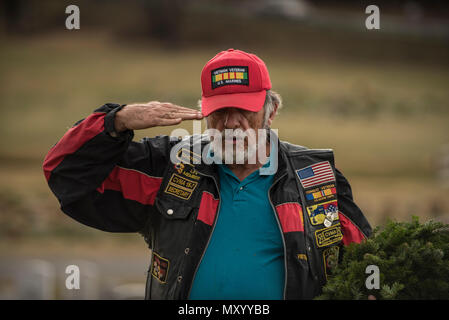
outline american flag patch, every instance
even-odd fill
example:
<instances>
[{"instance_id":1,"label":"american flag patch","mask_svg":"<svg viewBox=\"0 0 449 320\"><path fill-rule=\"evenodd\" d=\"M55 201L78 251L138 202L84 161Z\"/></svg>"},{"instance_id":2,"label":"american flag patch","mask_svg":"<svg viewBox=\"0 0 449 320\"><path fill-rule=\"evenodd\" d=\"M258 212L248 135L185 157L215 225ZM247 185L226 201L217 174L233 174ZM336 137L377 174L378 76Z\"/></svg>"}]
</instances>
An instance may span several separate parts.
<instances>
[{"instance_id":1,"label":"american flag patch","mask_svg":"<svg viewBox=\"0 0 449 320\"><path fill-rule=\"evenodd\" d=\"M306 188L333 181L335 181L335 177L331 166L329 162L325 161L326 162L321 162L296 171L300 181L303 187Z\"/></svg>"}]
</instances>

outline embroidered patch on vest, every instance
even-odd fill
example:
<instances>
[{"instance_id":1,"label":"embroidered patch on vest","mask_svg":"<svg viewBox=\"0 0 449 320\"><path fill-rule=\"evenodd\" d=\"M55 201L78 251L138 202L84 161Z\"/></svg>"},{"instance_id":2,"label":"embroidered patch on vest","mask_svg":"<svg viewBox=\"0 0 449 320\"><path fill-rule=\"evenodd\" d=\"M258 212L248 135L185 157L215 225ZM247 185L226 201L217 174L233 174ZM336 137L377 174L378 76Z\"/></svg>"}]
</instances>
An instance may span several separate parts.
<instances>
[{"instance_id":1,"label":"embroidered patch on vest","mask_svg":"<svg viewBox=\"0 0 449 320\"><path fill-rule=\"evenodd\" d=\"M246 66L227 66L229 67L224 67L212 70L211 74L212 90L226 85L245 85L249 86L248 67Z\"/></svg>"},{"instance_id":2,"label":"embroidered patch on vest","mask_svg":"<svg viewBox=\"0 0 449 320\"><path fill-rule=\"evenodd\" d=\"M297 258L300 260L304 260L307 261L308 259L306 254L297 254Z\"/></svg>"},{"instance_id":3,"label":"embroidered patch on vest","mask_svg":"<svg viewBox=\"0 0 449 320\"><path fill-rule=\"evenodd\" d=\"M339 219L338 212L338 204L336 200L334 200L307 207L307 211L310 221L312 225L317 225L326 223L326 228L330 226L329 222L331 223L334 221ZM326 220L328 221L327 224Z\"/></svg>"},{"instance_id":4,"label":"embroidered patch on vest","mask_svg":"<svg viewBox=\"0 0 449 320\"><path fill-rule=\"evenodd\" d=\"M323 251L323 261L326 280L328 279L328 276L332 274L332 270L338 265L339 251L339 247L337 246L333 246L329 248L328 248Z\"/></svg>"},{"instance_id":5,"label":"embroidered patch on vest","mask_svg":"<svg viewBox=\"0 0 449 320\"><path fill-rule=\"evenodd\" d=\"M298 170L296 172L303 187L308 188L322 184L330 182L334 182L336 181L334 173L329 161L323 161Z\"/></svg>"},{"instance_id":6,"label":"embroidered patch on vest","mask_svg":"<svg viewBox=\"0 0 449 320\"><path fill-rule=\"evenodd\" d=\"M166 281L169 269L169 260L161 257L157 253L153 252L152 266L152 270L151 272L152 276L162 283L166 283Z\"/></svg>"},{"instance_id":7,"label":"embroidered patch on vest","mask_svg":"<svg viewBox=\"0 0 449 320\"><path fill-rule=\"evenodd\" d=\"M198 154L193 152L187 148L182 148L177 152L176 156L180 162L181 162L185 164L200 164L202 160L201 154Z\"/></svg>"},{"instance_id":8,"label":"embroidered patch on vest","mask_svg":"<svg viewBox=\"0 0 449 320\"><path fill-rule=\"evenodd\" d=\"M173 173L171 176L169 181L164 191L166 193L175 196L184 200L188 200L190 198L198 184L198 182L185 178L180 175Z\"/></svg>"},{"instance_id":9,"label":"embroidered patch on vest","mask_svg":"<svg viewBox=\"0 0 449 320\"><path fill-rule=\"evenodd\" d=\"M196 169L191 165L187 165L183 163L178 163L174 165L175 170L182 176L186 178L198 181L201 177Z\"/></svg>"},{"instance_id":10,"label":"embroidered patch on vest","mask_svg":"<svg viewBox=\"0 0 449 320\"><path fill-rule=\"evenodd\" d=\"M308 205L317 204L319 203L337 199L336 195L337 193L335 182L330 184L328 184L318 187L311 188L305 190L305 196L307 204Z\"/></svg>"},{"instance_id":11,"label":"embroidered patch on vest","mask_svg":"<svg viewBox=\"0 0 449 320\"><path fill-rule=\"evenodd\" d=\"M316 242L318 247L324 247L340 241L342 240L343 236L341 229L340 224L337 224L333 226L332 227L320 229L316 231L315 230L315 234Z\"/></svg>"}]
</instances>

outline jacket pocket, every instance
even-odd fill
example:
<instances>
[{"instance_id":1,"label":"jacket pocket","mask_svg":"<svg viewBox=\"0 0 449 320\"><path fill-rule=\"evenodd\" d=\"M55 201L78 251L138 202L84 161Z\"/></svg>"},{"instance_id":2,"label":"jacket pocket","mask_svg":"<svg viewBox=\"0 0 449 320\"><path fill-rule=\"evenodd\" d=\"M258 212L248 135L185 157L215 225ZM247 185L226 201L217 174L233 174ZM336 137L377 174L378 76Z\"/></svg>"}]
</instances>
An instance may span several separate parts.
<instances>
[{"instance_id":1,"label":"jacket pocket","mask_svg":"<svg viewBox=\"0 0 449 320\"><path fill-rule=\"evenodd\" d=\"M164 197L160 198L157 198L155 202L157 208L159 212L165 219L174 220L183 219L187 219L190 213L192 212L193 208L188 202L173 201Z\"/></svg>"}]
</instances>

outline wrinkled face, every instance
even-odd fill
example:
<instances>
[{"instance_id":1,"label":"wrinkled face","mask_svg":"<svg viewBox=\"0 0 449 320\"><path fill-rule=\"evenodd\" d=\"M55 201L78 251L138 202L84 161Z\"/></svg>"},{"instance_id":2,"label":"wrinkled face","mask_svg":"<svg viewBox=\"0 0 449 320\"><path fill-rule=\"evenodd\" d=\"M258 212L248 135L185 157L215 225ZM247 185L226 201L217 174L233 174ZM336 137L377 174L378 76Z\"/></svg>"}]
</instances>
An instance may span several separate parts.
<instances>
[{"instance_id":1,"label":"wrinkled face","mask_svg":"<svg viewBox=\"0 0 449 320\"><path fill-rule=\"evenodd\" d=\"M231 107L227 107L216 111L210 114L206 119L208 129L213 129L217 130L217 134L211 135L213 152L226 163L231 163L231 158L233 164L240 163L251 163L251 159L254 159L258 149L262 144L266 148L266 139L261 139L258 135L259 129L263 129L267 125L264 121L264 108L257 112L253 112ZM221 138L217 135L218 131Z\"/></svg>"},{"instance_id":2,"label":"wrinkled face","mask_svg":"<svg viewBox=\"0 0 449 320\"><path fill-rule=\"evenodd\" d=\"M252 112L237 108L229 107L220 109L212 113L207 117L208 127L218 129L216 130L222 131L225 129L241 129L245 131L250 128L256 130L262 128L264 115L264 110L262 109L258 112Z\"/></svg>"}]
</instances>

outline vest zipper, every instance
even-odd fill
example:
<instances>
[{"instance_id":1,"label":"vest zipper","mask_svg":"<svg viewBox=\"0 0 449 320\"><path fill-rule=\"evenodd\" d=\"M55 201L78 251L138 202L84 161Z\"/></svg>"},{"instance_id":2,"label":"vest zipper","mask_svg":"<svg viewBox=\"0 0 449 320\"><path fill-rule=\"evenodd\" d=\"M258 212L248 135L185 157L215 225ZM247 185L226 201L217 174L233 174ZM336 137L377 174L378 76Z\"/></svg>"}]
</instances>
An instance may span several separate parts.
<instances>
[{"instance_id":1,"label":"vest zipper","mask_svg":"<svg viewBox=\"0 0 449 320\"><path fill-rule=\"evenodd\" d=\"M270 192L273 186L286 175L288 174L286 173L282 174L277 180L273 182L268 191L268 198L277 222L280 231L283 244L284 256L284 275L285 273L284 283L283 298L285 301L286 297L287 275L287 261L286 246L284 236L283 234L281 225L276 211L272 201L271 199Z\"/></svg>"},{"instance_id":2,"label":"vest zipper","mask_svg":"<svg viewBox=\"0 0 449 320\"><path fill-rule=\"evenodd\" d=\"M147 283L149 280L149 284L146 287L145 296L145 300L151 300L152 282L153 284L152 273L153 264L154 248L154 231L155 230L151 229L151 254L149 269L147 277Z\"/></svg>"},{"instance_id":3,"label":"vest zipper","mask_svg":"<svg viewBox=\"0 0 449 320\"><path fill-rule=\"evenodd\" d=\"M220 191L217 183L214 177L213 176L204 174L198 171L198 173L204 176L210 177L214 182L218 192L218 197L219 203L217 209L215 218L213 226L204 250L203 251L199 261L195 269L190 286L186 300L190 297L191 288L192 289L196 274L198 270L204 256L209 244L216 225L217 220L218 222L218 217L221 205L221 200Z\"/></svg>"}]
</instances>

